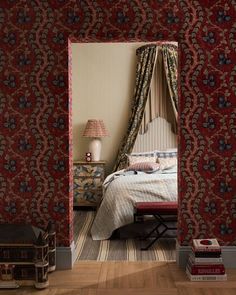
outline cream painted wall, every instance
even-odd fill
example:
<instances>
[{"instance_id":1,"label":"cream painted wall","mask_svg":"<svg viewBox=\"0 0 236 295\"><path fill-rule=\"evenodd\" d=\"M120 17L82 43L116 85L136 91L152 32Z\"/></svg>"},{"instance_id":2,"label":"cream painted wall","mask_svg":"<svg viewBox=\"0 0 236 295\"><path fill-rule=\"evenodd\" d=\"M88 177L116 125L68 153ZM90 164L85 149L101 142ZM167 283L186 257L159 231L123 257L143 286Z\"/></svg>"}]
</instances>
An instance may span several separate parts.
<instances>
[{"instance_id":1,"label":"cream painted wall","mask_svg":"<svg viewBox=\"0 0 236 295\"><path fill-rule=\"evenodd\" d=\"M106 168L107 174L111 172L114 164L120 143L126 131L131 103L133 94L135 77L136 57L135 50L144 43L74 43L72 46L72 111L73 137L73 160L83 160L88 147L89 139L82 137L83 130L88 119L103 119L110 135L109 137L102 138L102 148L101 159L107 161Z\"/></svg>"}]
</instances>

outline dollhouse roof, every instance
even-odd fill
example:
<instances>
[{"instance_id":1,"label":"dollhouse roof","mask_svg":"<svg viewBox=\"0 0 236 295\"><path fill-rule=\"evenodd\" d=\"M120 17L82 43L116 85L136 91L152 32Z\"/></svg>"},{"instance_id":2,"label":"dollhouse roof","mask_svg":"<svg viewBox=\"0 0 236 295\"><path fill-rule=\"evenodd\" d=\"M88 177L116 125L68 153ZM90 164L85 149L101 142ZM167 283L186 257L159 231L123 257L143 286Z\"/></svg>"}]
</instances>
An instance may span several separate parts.
<instances>
[{"instance_id":1,"label":"dollhouse roof","mask_svg":"<svg viewBox=\"0 0 236 295\"><path fill-rule=\"evenodd\" d=\"M39 236L40 232L44 233L42 230L36 227L30 225L12 224L0 224L0 244L2 245L15 244L33 244L37 243L37 240Z\"/></svg>"}]
</instances>

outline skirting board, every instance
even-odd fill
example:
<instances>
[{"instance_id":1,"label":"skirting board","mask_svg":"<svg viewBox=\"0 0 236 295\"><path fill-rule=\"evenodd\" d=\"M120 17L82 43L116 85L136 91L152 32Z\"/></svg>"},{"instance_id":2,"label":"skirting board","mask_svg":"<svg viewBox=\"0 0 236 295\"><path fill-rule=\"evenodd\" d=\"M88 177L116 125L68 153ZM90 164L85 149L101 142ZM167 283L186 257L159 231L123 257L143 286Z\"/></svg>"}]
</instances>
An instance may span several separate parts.
<instances>
[{"instance_id":1,"label":"skirting board","mask_svg":"<svg viewBox=\"0 0 236 295\"><path fill-rule=\"evenodd\" d=\"M74 240L69 247L57 247L56 250L56 270L71 269L72 269L74 263L76 259L75 247Z\"/></svg>"},{"instance_id":2,"label":"skirting board","mask_svg":"<svg viewBox=\"0 0 236 295\"><path fill-rule=\"evenodd\" d=\"M236 246L222 246L222 256L224 264L226 268L236 268ZM191 246L180 246L177 241L176 246L176 259L177 265L181 268L185 268L187 263L188 257L191 251Z\"/></svg>"}]
</instances>

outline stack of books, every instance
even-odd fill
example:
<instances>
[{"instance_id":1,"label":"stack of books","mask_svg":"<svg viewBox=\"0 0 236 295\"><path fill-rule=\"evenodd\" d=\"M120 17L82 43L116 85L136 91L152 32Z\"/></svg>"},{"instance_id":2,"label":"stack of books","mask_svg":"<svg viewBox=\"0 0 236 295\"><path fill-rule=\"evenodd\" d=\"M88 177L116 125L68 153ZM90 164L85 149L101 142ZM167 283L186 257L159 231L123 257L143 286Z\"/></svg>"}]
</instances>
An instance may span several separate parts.
<instances>
[{"instance_id":1,"label":"stack of books","mask_svg":"<svg viewBox=\"0 0 236 295\"><path fill-rule=\"evenodd\" d=\"M222 281L227 280L227 276L223 262L221 254L221 248L217 240L218 239L193 239L192 250L189 256L188 262L186 268L186 272L188 276L191 281Z\"/></svg>"}]
</instances>

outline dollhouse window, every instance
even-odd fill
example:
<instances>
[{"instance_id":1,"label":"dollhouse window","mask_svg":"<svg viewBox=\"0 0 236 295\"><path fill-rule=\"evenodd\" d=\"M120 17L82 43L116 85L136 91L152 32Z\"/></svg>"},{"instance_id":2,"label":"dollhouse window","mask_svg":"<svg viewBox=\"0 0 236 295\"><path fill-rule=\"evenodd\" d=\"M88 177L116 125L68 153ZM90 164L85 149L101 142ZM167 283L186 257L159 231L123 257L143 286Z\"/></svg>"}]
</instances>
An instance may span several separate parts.
<instances>
[{"instance_id":1,"label":"dollhouse window","mask_svg":"<svg viewBox=\"0 0 236 295\"><path fill-rule=\"evenodd\" d=\"M23 250L21 252L21 258L24 259L28 258L27 251Z\"/></svg>"},{"instance_id":2,"label":"dollhouse window","mask_svg":"<svg viewBox=\"0 0 236 295\"><path fill-rule=\"evenodd\" d=\"M3 258L10 258L10 255L9 250L3 250Z\"/></svg>"},{"instance_id":3,"label":"dollhouse window","mask_svg":"<svg viewBox=\"0 0 236 295\"><path fill-rule=\"evenodd\" d=\"M22 278L27 278L28 276L28 271L25 269L23 269L22 268L21 273Z\"/></svg>"}]
</instances>

